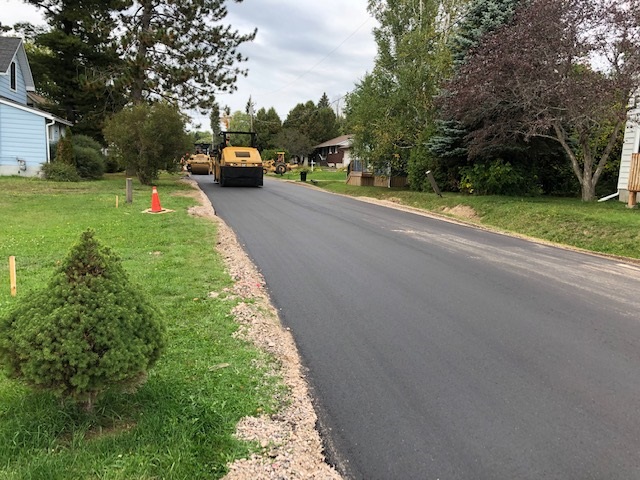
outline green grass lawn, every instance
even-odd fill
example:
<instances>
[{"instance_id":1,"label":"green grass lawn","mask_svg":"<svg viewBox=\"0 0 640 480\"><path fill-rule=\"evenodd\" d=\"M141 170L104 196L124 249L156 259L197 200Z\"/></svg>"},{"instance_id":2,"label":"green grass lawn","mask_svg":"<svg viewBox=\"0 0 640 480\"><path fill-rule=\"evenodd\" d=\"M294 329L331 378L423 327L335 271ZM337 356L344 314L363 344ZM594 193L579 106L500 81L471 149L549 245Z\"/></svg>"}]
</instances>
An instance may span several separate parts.
<instances>
[{"instance_id":1,"label":"green grass lawn","mask_svg":"<svg viewBox=\"0 0 640 480\"><path fill-rule=\"evenodd\" d=\"M168 328L168 347L142 388L135 394L111 394L101 401L92 414L81 414L70 404L62 406L47 393L33 393L0 373L0 479L157 479L218 478L224 474L226 463L249 454L256 446L237 441L232 435L239 418L275 410L274 392L283 387L263 370L273 362L248 343L232 336L238 327L229 313L237 301L208 297L209 291L221 292L232 284L215 249L217 228L209 221L187 215L188 208L197 203L189 186L176 182L177 177L164 177L157 184L162 206L176 212L160 216L140 213L151 206L151 188L134 184L134 204L125 204L125 177L115 175L103 181L65 184L29 179L0 177L0 263L8 266L8 256L16 256L18 276L18 296L11 298L8 268L0 268L0 316L33 290L44 286L58 263L87 227L95 230L97 239L119 254L132 282L138 285L162 312ZM121 203L116 210L116 194Z\"/></svg>"},{"instance_id":2,"label":"green grass lawn","mask_svg":"<svg viewBox=\"0 0 640 480\"><path fill-rule=\"evenodd\" d=\"M586 203L576 199L545 197L527 198L490 196L476 196L445 192L442 199L431 192L415 192L404 189L372 187L358 187L346 185L346 172L317 171L308 174L308 179L316 179L316 185L333 192L353 196L363 196L381 199L391 199L395 202L436 213L455 217L447 211L457 206L470 207L476 213L475 217L466 220L480 225L566 245L606 254L640 259L640 209L627 209L625 204L616 200L600 203ZM289 172L283 177L293 180L299 180L299 173Z\"/></svg>"},{"instance_id":3,"label":"green grass lawn","mask_svg":"<svg viewBox=\"0 0 640 480\"><path fill-rule=\"evenodd\" d=\"M151 203L151 189L134 183L134 204L124 204L125 177L112 176L103 181L62 184L38 180L0 177L0 263L7 265L9 256L16 256L18 271L18 298L10 297L8 267L0 268L0 316L30 292L45 285L56 266L87 227L95 230L97 239L120 255L130 277L162 311L168 327L168 348L143 387L134 395L113 394L105 398L91 415L81 414L71 405L62 406L48 394L31 392L0 373L0 479L151 479L220 478L228 462L248 454L255 446L236 441L232 435L237 421L244 416L276 410L273 400L275 391L283 387L259 366L272 362L251 345L232 336L238 328L229 313L235 303L222 296L209 299L208 292L221 292L232 283L214 249L217 231L211 222L187 215L187 209L195 203L189 186L176 182L177 177L165 177L157 183L162 206L176 211L165 215L141 214ZM640 258L640 212L615 201L586 204L578 200L547 198L478 197L446 193L442 199L433 194L372 187L351 187L344 184L345 172L315 171L307 176L325 189L338 193L386 199L446 215L446 209L462 205L472 208L476 215L470 222L605 253ZM299 181L299 172L290 172L283 177ZM120 197L120 207L115 209L116 195Z\"/></svg>"}]
</instances>

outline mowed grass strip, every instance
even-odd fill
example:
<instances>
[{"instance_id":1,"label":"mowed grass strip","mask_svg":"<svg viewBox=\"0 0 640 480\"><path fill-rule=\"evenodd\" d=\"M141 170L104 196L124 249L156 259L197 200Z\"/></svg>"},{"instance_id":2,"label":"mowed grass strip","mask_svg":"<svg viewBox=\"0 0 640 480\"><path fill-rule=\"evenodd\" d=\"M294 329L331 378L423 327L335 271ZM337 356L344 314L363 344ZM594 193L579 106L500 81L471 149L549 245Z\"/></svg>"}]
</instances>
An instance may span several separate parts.
<instances>
[{"instance_id":1,"label":"mowed grass strip","mask_svg":"<svg viewBox=\"0 0 640 480\"><path fill-rule=\"evenodd\" d=\"M594 202L585 203L578 199L547 197L526 197L476 196L445 192L442 198L430 192L415 192L407 189L372 187L361 187L346 185L343 172L322 172L323 178L317 185L330 191L346 195L368 197L391 201L443 215L460 218L454 209L464 207L476 214L463 219L477 224L556 243L605 254L640 259L640 209L627 209L625 204L616 200L611 200L602 203ZM335 179L330 179L331 173Z\"/></svg>"},{"instance_id":2,"label":"mowed grass strip","mask_svg":"<svg viewBox=\"0 0 640 480\"><path fill-rule=\"evenodd\" d=\"M141 389L135 394L111 394L98 404L93 414L79 413L73 405L63 405L46 393L31 392L0 372L0 479L173 479L220 478L225 472L226 463L249 454L256 446L237 441L232 435L239 418L275 410L273 398L282 385L264 370L273 362L245 341L233 337L237 327L230 313L236 301L224 297L209 298L209 292L221 292L232 284L215 250L216 228L210 221L190 216L187 208L197 204L190 187L176 181L178 177L164 177L157 184L162 206L176 212L157 216L140 213L151 206L151 188L134 183L134 204L125 204L125 177L113 175L104 181L66 184L29 179L0 177L0 262L8 266L8 256L16 256L19 296L11 298L8 267L0 268L0 316L35 288L44 288L55 267L86 228L94 229L98 240L119 254L132 282L140 286L162 313L168 328L167 349Z\"/></svg>"}]
</instances>

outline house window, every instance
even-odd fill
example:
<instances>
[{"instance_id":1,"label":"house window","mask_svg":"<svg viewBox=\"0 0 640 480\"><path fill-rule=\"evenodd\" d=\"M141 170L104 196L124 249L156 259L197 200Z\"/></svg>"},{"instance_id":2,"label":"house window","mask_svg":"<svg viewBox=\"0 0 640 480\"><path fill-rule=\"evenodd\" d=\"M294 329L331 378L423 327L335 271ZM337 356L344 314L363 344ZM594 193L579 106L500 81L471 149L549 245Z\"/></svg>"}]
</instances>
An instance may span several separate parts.
<instances>
[{"instance_id":1,"label":"house window","mask_svg":"<svg viewBox=\"0 0 640 480\"><path fill-rule=\"evenodd\" d=\"M11 63L10 78L11 86L11 90L16 91L17 89L17 79L16 64L17 63L13 62Z\"/></svg>"}]
</instances>

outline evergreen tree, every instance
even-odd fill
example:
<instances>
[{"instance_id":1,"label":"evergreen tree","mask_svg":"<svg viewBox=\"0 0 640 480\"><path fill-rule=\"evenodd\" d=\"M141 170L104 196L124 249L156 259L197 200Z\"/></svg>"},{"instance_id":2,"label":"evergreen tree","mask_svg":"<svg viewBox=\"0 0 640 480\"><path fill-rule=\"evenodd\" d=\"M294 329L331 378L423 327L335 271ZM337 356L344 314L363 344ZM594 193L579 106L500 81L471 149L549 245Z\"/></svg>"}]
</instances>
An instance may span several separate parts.
<instances>
[{"instance_id":1,"label":"evergreen tree","mask_svg":"<svg viewBox=\"0 0 640 480\"><path fill-rule=\"evenodd\" d=\"M156 312L137 288L132 287L118 257L95 239L92 230L83 233L79 243L73 247L65 261L58 267L47 287L24 298L17 308L0 320L0 362L12 376L22 380L31 387L50 391L62 399L70 398L76 401L87 410L91 410L96 400L109 389L130 390L144 381L148 370L158 359L164 344L164 328Z\"/></svg>"},{"instance_id":2,"label":"evergreen tree","mask_svg":"<svg viewBox=\"0 0 640 480\"><path fill-rule=\"evenodd\" d=\"M494 31L510 22L517 8L524 0L472 0L465 12L456 32L452 37L451 44L452 54L456 65L463 63L469 51L478 45L484 36Z\"/></svg>"},{"instance_id":3,"label":"evergreen tree","mask_svg":"<svg viewBox=\"0 0 640 480\"><path fill-rule=\"evenodd\" d=\"M219 105L215 102L211 109L210 116L210 124L212 132L212 136L214 140L214 145L218 141L221 130L221 113Z\"/></svg>"},{"instance_id":4,"label":"evergreen tree","mask_svg":"<svg viewBox=\"0 0 640 480\"><path fill-rule=\"evenodd\" d=\"M221 23L227 15L226 0L188 0L177 2L170 0L132 0L133 8L128 9L122 16L121 54L125 60L124 76L133 102L138 103L150 98L162 98L188 108L199 108L210 110L218 93L234 91L237 77L247 72L236 65L247 59L236 50L240 45L255 38L256 31L249 34L242 34Z\"/></svg>"},{"instance_id":5,"label":"evergreen tree","mask_svg":"<svg viewBox=\"0 0 640 480\"><path fill-rule=\"evenodd\" d=\"M472 0L465 10L456 32L451 37L450 44L455 70L464 63L469 51L480 44L483 37L510 22L516 9L523 0ZM433 171L441 185L448 189L457 190L459 186L459 171L469 163L466 137L473 126L466 126L455 120L443 117L442 112L438 112L433 136L428 139L427 146L432 155L427 168ZM501 155L494 149L492 155Z\"/></svg>"},{"instance_id":6,"label":"evergreen tree","mask_svg":"<svg viewBox=\"0 0 640 480\"><path fill-rule=\"evenodd\" d=\"M318 103L317 107L318 109L327 108L331 108L331 104L329 98L326 93L327 92L324 92Z\"/></svg>"},{"instance_id":7,"label":"evergreen tree","mask_svg":"<svg viewBox=\"0 0 640 480\"><path fill-rule=\"evenodd\" d=\"M74 160L73 149L73 145L71 137L71 131L67 126L65 130L65 134L60 139L56 147L56 152L55 161L61 163L73 166L75 166Z\"/></svg>"},{"instance_id":8,"label":"evergreen tree","mask_svg":"<svg viewBox=\"0 0 640 480\"><path fill-rule=\"evenodd\" d=\"M26 0L41 9L48 24L48 29L30 29L35 48L30 49L30 63L33 67L35 84L42 94L53 101L44 107L74 123L74 131L79 134L86 134L95 138L101 138L101 131L106 117L124 106L126 101L117 85L121 63L113 40L117 25L116 13L127 7L128 0Z\"/></svg>"},{"instance_id":9,"label":"evergreen tree","mask_svg":"<svg viewBox=\"0 0 640 480\"><path fill-rule=\"evenodd\" d=\"M254 125L257 136L258 149L261 151L267 149L277 149L276 138L282 127L282 122L279 116L272 106L269 110L265 110L265 108L260 108L256 114Z\"/></svg>"}]
</instances>

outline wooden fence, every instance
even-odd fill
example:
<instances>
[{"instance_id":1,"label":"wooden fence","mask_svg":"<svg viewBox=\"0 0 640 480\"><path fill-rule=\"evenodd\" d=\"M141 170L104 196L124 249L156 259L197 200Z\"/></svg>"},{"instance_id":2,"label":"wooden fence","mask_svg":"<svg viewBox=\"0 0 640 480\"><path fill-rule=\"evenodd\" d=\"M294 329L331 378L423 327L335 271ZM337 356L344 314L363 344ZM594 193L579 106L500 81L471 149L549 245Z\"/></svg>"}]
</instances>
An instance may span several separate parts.
<instances>
[{"instance_id":1,"label":"wooden fence","mask_svg":"<svg viewBox=\"0 0 640 480\"><path fill-rule=\"evenodd\" d=\"M366 172L356 172L358 171L350 173L347 179L347 184L357 186L397 187L400 188L407 186L407 177L401 176L394 176L389 179L389 177Z\"/></svg>"}]
</instances>

